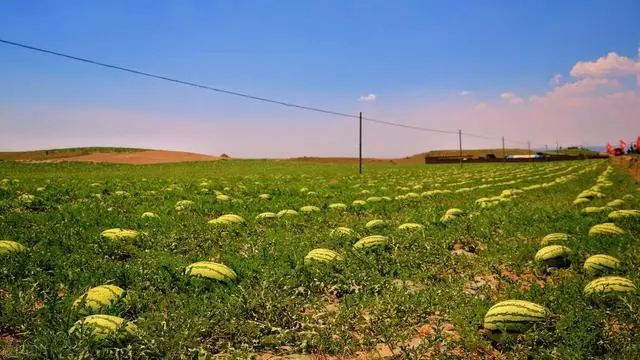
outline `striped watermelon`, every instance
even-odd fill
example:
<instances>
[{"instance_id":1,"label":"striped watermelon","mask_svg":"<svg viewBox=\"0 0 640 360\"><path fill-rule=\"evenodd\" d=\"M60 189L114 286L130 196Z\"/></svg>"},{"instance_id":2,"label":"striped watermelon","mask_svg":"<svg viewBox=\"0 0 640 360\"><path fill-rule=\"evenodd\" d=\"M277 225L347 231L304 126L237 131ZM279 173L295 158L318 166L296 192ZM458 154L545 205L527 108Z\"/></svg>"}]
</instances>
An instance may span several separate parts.
<instances>
[{"instance_id":1,"label":"striped watermelon","mask_svg":"<svg viewBox=\"0 0 640 360\"><path fill-rule=\"evenodd\" d=\"M367 197L366 202L370 203L379 202L383 200L381 197L373 196L368 198Z\"/></svg>"},{"instance_id":2,"label":"striped watermelon","mask_svg":"<svg viewBox=\"0 0 640 360\"><path fill-rule=\"evenodd\" d=\"M338 253L332 250L328 249L320 248L311 250L305 257L304 260L305 264L316 262L322 262L327 263L333 261L338 261L343 260L343 257Z\"/></svg>"},{"instance_id":3,"label":"striped watermelon","mask_svg":"<svg viewBox=\"0 0 640 360\"><path fill-rule=\"evenodd\" d=\"M590 202L590 199L588 198L578 198L573 201L573 205L577 205Z\"/></svg>"},{"instance_id":4,"label":"striped watermelon","mask_svg":"<svg viewBox=\"0 0 640 360\"><path fill-rule=\"evenodd\" d=\"M299 214L297 211L290 209L286 209L278 212L277 215L278 217L291 216L295 216Z\"/></svg>"},{"instance_id":5,"label":"striped watermelon","mask_svg":"<svg viewBox=\"0 0 640 360\"><path fill-rule=\"evenodd\" d=\"M264 200L268 200L272 199L272 196L269 194L263 193L258 196L258 198Z\"/></svg>"},{"instance_id":6,"label":"striped watermelon","mask_svg":"<svg viewBox=\"0 0 640 360\"><path fill-rule=\"evenodd\" d=\"M382 246L386 246L388 243L388 237L380 235L373 235L362 238L354 244L354 249L362 249L375 247Z\"/></svg>"},{"instance_id":7,"label":"striped watermelon","mask_svg":"<svg viewBox=\"0 0 640 360\"><path fill-rule=\"evenodd\" d=\"M92 288L91 288L79 298L74 301L72 307L78 310L88 310L92 312L96 312L102 308L107 307L111 305L124 297L125 291L120 287L113 285L104 285Z\"/></svg>"},{"instance_id":8,"label":"striped watermelon","mask_svg":"<svg viewBox=\"0 0 640 360\"><path fill-rule=\"evenodd\" d=\"M589 190L585 190L576 197L579 198L587 198L591 200L592 199L597 198L601 198L605 195L596 191Z\"/></svg>"},{"instance_id":9,"label":"striped watermelon","mask_svg":"<svg viewBox=\"0 0 640 360\"><path fill-rule=\"evenodd\" d=\"M630 280L626 278L617 276L607 276L598 278L592 281L585 286L584 291L585 295L605 294L606 295L637 292L637 289L634 283Z\"/></svg>"},{"instance_id":10,"label":"striped watermelon","mask_svg":"<svg viewBox=\"0 0 640 360\"><path fill-rule=\"evenodd\" d=\"M181 200L177 202L175 206L175 210L180 211L190 208L195 206L195 203L193 201L189 200Z\"/></svg>"},{"instance_id":11,"label":"striped watermelon","mask_svg":"<svg viewBox=\"0 0 640 360\"><path fill-rule=\"evenodd\" d=\"M620 199L616 199L612 201L611 201L606 204L608 207L612 207L615 208L624 206L625 204L624 200Z\"/></svg>"},{"instance_id":12,"label":"striped watermelon","mask_svg":"<svg viewBox=\"0 0 640 360\"><path fill-rule=\"evenodd\" d=\"M484 328L492 331L513 332L521 332L527 330L535 323L544 322L549 317L549 312L545 307L531 302L520 300L506 300L496 304L489 309L484 318Z\"/></svg>"},{"instance_id":13,"label":"striped watermelon","mask_svg":"<svg viewBox=\"0 0 640 360\"><path fill-rule=\"evenodd\" d=\"M279 216L275 213L271 212L263 212L265 213L258 214L256 217L257 221L258 220L262 219L275 218Z\"/></svg>"},{"instance_id":14,"label":"striped watermelon","mask_svg":"<svg viewBox=\"0 0 640 360\"><path fill-rule=\"evenodd\" d=\"M458 216L460 216L464 214L464 211L460 209L456 208L450 208L452 209L448 209L445 213L445 215Z\"/></svg>"},{"instance_id":15,"label":"striped watermelon","mask_svg":"<svg viewBox=\"0 0 640 360\"><path fill-rule=\"evenodd\" d=\"M319 212L320 210L320 208L315 206L307 205L309 206L304 206L300 208L300 212L306 213Z\"/></svg>"},{"instance_id":16,"label":"striped watermelon","mask_svg":"<svg viewBox=\"0 0 640 360\"><path fill-rule=\"evenodd\" d=\"M234 214L226 214L218 217L219 220L230 223L238 224L245 223L245 219L238 215Z\"/></svg>"},{"instance_id":17,"label":"striped watermelon","mask_svg":"<svg viewBox=\"0 0 640 360\"><path fill-rule=\"evenodd\" d=\"M595 225L590 228L589 233L590 236L603 235L621 235L625 233L624 230L619 227L613 223L604 223L602 224Z\"/></svg>"},{"instance_id":18,"label":"striped watermelon","mask_svg":"<svg viewBox=\"0 0 640 360\"><path fill-rule=\"evenodd\" d=\"M543 237L541 244L542 246L546 246L554 244L563 243L567 241L569 237L568 234L564 233L552 233Z\"/></svg>"},{"instance_id":19,"label":"striped watermelon","mask_svg":"<svg viewBox=\"0 0 640 360\"><path fill-rule=\"evenodd\" d=\"M612 210L608 207L596 207L590 206L592 207L586 207L581 210L582 213L585 214L598 213L607 211Z\"/></svg>"},{"instance_id":20,"label":"striped watermelon","mask_svg":"<svg viewBox=\"0 0 640 360\"><path fill-rule=\"evenodd\" d=\"M82 333L89 334L98 340L104 339L115 336L119 338L134 336L138 330L136 325L125 319L109 315L90 315L76 322L69 331L69 334L75 334Z\"/></svg>"},{"instance_id":21,"label":"striped watermelon","mask_svg":"<svg viewBox=\"0 0 640 360\"><path fill-rule=\"evenodd\" d=\"M453 215L449 215L445 214L440 218L440 222L445 223L449 222L457 218L457 217Z\"/></svg>"},{"instance_id":22,"label":"striped watermelon","mask_svg":"<svg viewBox=\"0 0 640 360\"><path fill-rule=\"evenodd\" d=\"M620 261L617 259L611 256L603 254L597 254L590 257L586 259L584 263L583 268L586 272L592 275L614 271L620 267Z\"/></svg>"},{"instance_id":23,"label":"striped watermelon","mask_svg":"<svg viewBox=\"0 0 640 360\"><path fill-rule=\"evenodd\" d=\"M365 227L369 229L375 228L379 228L384 227L387 225L387 222L383 220L379 219L375 219L366 223Z\"/></svg>"},{"instance_id":24,"label":"striped watermelon","mask_svg":"<svg viewBox=\"0 0 640 360\"><path fill-rule=\"evenodd\" d=\"M185 275L190 276L202 277L207 278L218 280L224 282L228 282L237 280L237 276L235 272L230 268L223 264L218 263L210 261L200 261L187 266L185 270Z\"/></svg>"},{"instance_id":25,"label":"striped watermelon","mask_svg":"<svg viewBox=\"0 0 640 360\"><path fill-rule=\"evenodd\" d=\"M216 200L221 201L230 201L231 199L231 197L227 195L223 194L220 194L216 196Z\"/></svg>"},{"instance_id":26,"label":"striped watermelon","mask_svg":"<svg viewBox=\"0 0 640 360\"><path fill-rule=\"evenodd\" d=\"M419 230L424 229L424 225L416 223L405 223L398 226L399 231L400 230Z\"/></svg>"},{"instance_id":27,"label":"striped watermelon","mask_svg":"<svg viewBox=\"0 0 640 360\"><path fill-rule=\"evenodd\" d=\"M328 205L328 208L338 210L343 210L347 208L347 205L342 203L333 203Z\"/></svg>"},{"instance_id":28,"label":"striped watermelon","mask_svg":"<svg viewBox=\"0 0 640 360\"><path fill-rule=\"evenodd\" d=\"M537 252L535 256L535 261L543 264L548 266L557 267L567 267L570 263L567 257L570 253L570 249L564 246L560 245L550 245L545 247L544 247Z\"/></svg>"},{"instance_id":29,"label":"striped watermelon","mask_svg":"<svg viewBox=\"0 0 640 360\"><path fill-rule=\"evenodd\" d=\"M627 218L633 218L640 217L640 210L617 210L610 213L609 212L608 219L611 220L617 220Z\"/></svg>"},{"instance_id":30,"label":"striped watermelon","mask_svg":"<svg viewBox=\"0 0 640 360\"><path fill-rule=\"evenodd\" d=\"M132 230L116 228L104 230L101 234L102 237L112 240L132 240L136 238L140 235L138 231Z\"/></svg>"},{"instance_id":31,"label":"striped watermelon","mask_svg":"<svg viewBox=\"0 0 640 360\"><path fill-rule=\"evenodd\" d=\"M141 218L158 218L158 215L152 212L144 212L141 216Z\"/></svg>"},{"instance_id":32,"label":"striped watermelon","mask_svg":"<svg viewBox=\"0 0 640 360\"><path fill-rule=\"evenodd\" d=\"M356 235L355 231L349 228L345 227L337 227L330 232L330 236L335 237L355 237Z\"/></svg>"},{"instance_id":33,"label":"striped watermelon","mask_svg":"<svg viewBox=\"0 0 640 360\"><path fill-rule=\"evenodd\" d=\"M366 201L362 200L354 200L352 203L352 205L357 207L358 206L362 206L366 205Z\"/></svg>"},{"instance_id":34,"label":"striped watermelon","mask_svg":"<svg viewBox=\"0 0 640 360\"><path fill-rule=\"evenodd\" d=\"M19 243L11 240L0 240L0 254L4 254L16 252L20 252L26 250L26 247Z\"/></svg>"}]
</instances>

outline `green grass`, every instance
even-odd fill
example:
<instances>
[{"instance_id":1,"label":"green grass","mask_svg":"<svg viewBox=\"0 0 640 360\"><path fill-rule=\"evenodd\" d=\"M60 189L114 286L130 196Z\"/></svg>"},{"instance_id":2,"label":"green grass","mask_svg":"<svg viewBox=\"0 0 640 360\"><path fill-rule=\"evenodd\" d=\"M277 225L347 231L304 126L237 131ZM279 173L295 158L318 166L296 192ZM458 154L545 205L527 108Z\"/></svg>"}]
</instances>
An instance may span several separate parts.
<instances>
[{"instance_id":1,"label":"green grass","mask_svg":"<svg viewBox=\"0 0 640 360\"><path fill-rule=\"evenodd\" d=\"M509 357L582 359L605 358L637 359L640 354L640 300L634 295L608 301L589 301L581 292L590 278L581 271L582 262L589 254L604 253L617 257L625 264L619 273L640 284L639 221L622 221L623 237L587 237L590 226L606 221L607 212L585 216L571 203L582 190L590 188L609 164L607 160L529 164L434 165L369 166L362 177L357 176L355 166L232 160L223 162L133 166L123 165L62 163L34 164L0 162L0 239L16 240L29 248L26 252L0 256L0 358L210 358L217 353L240 359L255 354L309 354L354 357L363 351L374 357L376 348L393 348L397 357L467 358L495 351ZM100 312L133 320L141 331L138 339L100 341L67 333L79 316L70 305L89 288L109 283L127 290L127 299ZM494 341L481 330L483 316L492 304L505 299L525 299L545 306L554 314L547 324ZM570 233L571 268L546 273L532 261L543 236L554 231ZM615 168L606 176L613 186L600 189L606 196L587 205L599 206L630 193L625 208L640 208L638 187L624 170ZM225 263L238 274L237 282L228 284L183 276L185 266L204 259ZM338 226L349 226L362 236L376 234L390 236L390 246L365 252L352 249L356 239L332 238L328 232ZM346 259L334 264L304 266L304 255L319 246L335 250ZM300 208L306 205L317 205L322 211L289 218L254 220L258 213ZM543 183L491 208L479 208L475 199L500 195L505 189L520 189ZM131 242L102 239L101 231L116 227L138 230L143 236ZM215 227L206 222L228 212L245 217L247 225ZM447 209L463 208L468 214L444 225L438 221ZM352 200L388 195L393 200L369 203L361 209L351 207ZM403 232L395 228L406 221L424 224L424 231ZM385 219L393 225L372 231L364 226L371 219ZM395 196L446 188L449 192L399 199ZM185 211L174 210L177 200L193 200L197 206ZM328 209L326 205L340 201L350 206L345 212ZM450 251L461 246L476 255L455 255ZM472 294L464 292L481 279L487 282ZM159 215L159 219L142 219L140 215L149 210ZM217 201L215 191L231 196L231 201ZM273 195L271 201L257 198L263 192ZM19 199L24 194L35 195L30 203ZM418 339L425 326L434 330ZM115 195L119 190L128 192L129 196ZM300 192L304 186L316 194Z\"/></svg>"}]
</instances>

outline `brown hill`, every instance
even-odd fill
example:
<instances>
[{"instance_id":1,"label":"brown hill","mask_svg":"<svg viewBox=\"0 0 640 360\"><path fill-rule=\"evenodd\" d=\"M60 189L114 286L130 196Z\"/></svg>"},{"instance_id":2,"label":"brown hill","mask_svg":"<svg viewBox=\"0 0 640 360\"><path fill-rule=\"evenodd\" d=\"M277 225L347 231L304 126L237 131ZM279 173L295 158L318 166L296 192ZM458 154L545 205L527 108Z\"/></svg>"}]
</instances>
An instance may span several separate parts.
<instances>
[{"instance_id":1,"label":"brown hill","mask_svg":"<svg viewBox=\"0 0 640 360\"><path fill-rule=\"evenodd\" d=\"M71 148L69 149L59 149L18 152L0 152L0 160L35 161L70 161L93 162L101 162L127 164L150 164L182 162L219 160L219 157L194 153L175 151L153 150L126 148Z\"/></svg>"}]
</instances>

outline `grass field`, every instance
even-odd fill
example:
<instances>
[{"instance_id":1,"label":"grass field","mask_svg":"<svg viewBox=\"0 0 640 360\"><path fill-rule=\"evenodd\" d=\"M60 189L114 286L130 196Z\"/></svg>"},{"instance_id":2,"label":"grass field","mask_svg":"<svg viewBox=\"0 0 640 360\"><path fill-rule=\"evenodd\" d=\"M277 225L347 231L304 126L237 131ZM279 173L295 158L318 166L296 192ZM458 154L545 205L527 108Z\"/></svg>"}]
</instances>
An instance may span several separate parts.
<instances>
[{"instance_id":1,"label":"grass field","mask_svg":"<svg viewBox=\"0 0 640 360\"><path fill-rule=\"evenodd\" d=\"M582 207L603 206L615 199L625 199L619 208L640 209L640 190L626 171L601 160L530 164L435 165L377 165L367 167L360 178L354 166L267 161L234 160L168 165L122 165L62 163L34 164L0 162L0 239L17 241L26 247L25 251L0 254L0 358L135 358L205 359L214 357L243 358L311 354L311 358L489 358L636 359L640 357L640 300L637 293L608 298L586 298L582 289L592 279L581 267L588 255L609 254L623 262L618 274L640 284L640 222L638 218L616 221L625 234L588 236L591 226L606 222L609 211L583 214ZM96 312L125 318L139 328L135 336L97 339L84 332L68 332L84 315L71 305L90 288L106 284L115 284L126 291L126 297ZM483 330L483 319L490 306L507 299L523 299L545 306L552 315L520 334L499 334ZM568 233L570 268L548 269L533 261L543 236L558 232ZM238 279L226 282L184 275L186 265L206 260L222 263L234 270ZM314 248L333 249L343 260L304 263L305 255ZM355 250L354 243L366 235L387 235L387 245ZM107 239L100 234L114 227L139 231L136 239ZM604 196L578 206L572 204L579 193L596 185ZM257 220L257 214L294 208L300 214ZM224 214L239 214L246 223L207 223ZM331 230L341 226L353 229L357 236L331 237ZM466 213L443 223L440 218L453 207ZM365 224L374 219L386 220L386 227L367 228ZM421 223L423 229L397 229L403 223ZM333 203L345 203L344 210L328 207ZM307 205L316 206L318 211L300 212ZM154 212L159 217L140 217L146 212ZM175 207L183 199L194 203ZM354 205L353 200L365 200L364 205ZM260 194L270 194L272 199L261 199Z\"/></svg>"}]
</instances>

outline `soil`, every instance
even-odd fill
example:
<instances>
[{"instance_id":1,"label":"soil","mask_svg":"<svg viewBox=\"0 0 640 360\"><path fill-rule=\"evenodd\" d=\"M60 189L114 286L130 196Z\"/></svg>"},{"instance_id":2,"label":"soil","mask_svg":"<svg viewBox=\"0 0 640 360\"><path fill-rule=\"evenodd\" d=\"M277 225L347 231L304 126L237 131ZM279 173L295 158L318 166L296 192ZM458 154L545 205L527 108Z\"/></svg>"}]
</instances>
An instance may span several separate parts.
<instances>
[{"instance_id":1,"label":"soil","mask_svg":"<svg viewBox=\"0 0 640 360\"><path fill-rule=\"evenodd\" d=\"M144 164L174 163L181 162L206 161L220 160L220 157L193 153L173 151L153 150L143 151L127 153L95 153L87 155L63 158L64 161L104 162L108 163L133 164L137 165Z\"/></svg>"}]
</instances>

